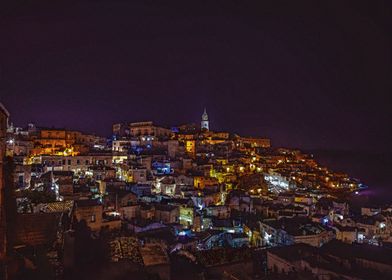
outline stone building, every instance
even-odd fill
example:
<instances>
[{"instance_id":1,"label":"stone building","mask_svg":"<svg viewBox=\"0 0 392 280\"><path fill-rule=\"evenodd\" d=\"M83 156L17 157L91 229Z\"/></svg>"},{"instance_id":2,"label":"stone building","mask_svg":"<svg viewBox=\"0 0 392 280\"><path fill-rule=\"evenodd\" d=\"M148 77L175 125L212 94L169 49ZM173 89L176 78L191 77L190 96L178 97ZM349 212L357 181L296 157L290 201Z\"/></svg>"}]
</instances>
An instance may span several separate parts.
<instances>
[{"instance_id":1,"label":"stone building","mask_svg":"<svg viewBox=\"0 0 392 280\"><path fill-rule=\"evenodd\" d=\"M6 229L5 212L4 189L5 186L3 170L4 166L4 161L6 146L6 134L8 122L9 114L5 108L0 102L0 263L5 258L6 252Z\"/></svg>"}]
</instances>

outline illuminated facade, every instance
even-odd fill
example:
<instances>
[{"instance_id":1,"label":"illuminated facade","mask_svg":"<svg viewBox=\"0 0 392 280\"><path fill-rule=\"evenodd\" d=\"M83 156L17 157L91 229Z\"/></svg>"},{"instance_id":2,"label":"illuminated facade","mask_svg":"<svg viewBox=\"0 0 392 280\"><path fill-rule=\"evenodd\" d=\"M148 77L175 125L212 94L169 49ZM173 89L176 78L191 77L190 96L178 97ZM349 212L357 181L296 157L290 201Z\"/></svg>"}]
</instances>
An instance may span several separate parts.
<instances>
[{"instance_id":1,"label":"illuminated facade","mask_svg":"<svg viewBox=\"0 0 392 280\"><path fill-rule=\"evenodd\" d=\"M112 150L115 152L127 152L131 147L131 141L127 139L121 139L119 140L113 140L112 145Z\"/></svg>"},{"instance_id":2,"label":"illuminated facade","mask_svg":"<svg viewBox=\"0 0 392 280\"><path fill-rule=\"evenodd\" d=\"M26 162L26 164L41 164L45 166L48 170L69 171L79 172L80 171L86 171L90 166L94 165L111 166L112 164L112 158L113 158L111 154L99 154L95 155L91 154L92 155L85 155L73 156L71 155L67 156L45 155L34 157L31 162Z\"/></svg>"},{"instance_id":3,"label":"illuminated facade","mask_svg":"<svg viewBox=\"0 0 392 280\"><path fill-rule=\"evenodd\" d=\"M31 150L31 155L62 155L66 156L70 155L74 156L83 153L87 153L91 147L97 146L101 146L103 141L101 137L90 135L83 134L78 131L71 131L60 129L41 129L37 136L32 136L31 138L33 141L33 147Z\"/></svg>"},{"instance_id":4,"label":"illuminated facade","mask_svg":"<svg viewBox=\"0 0 392 280\"><path fill-rule=\"evenodd\" d=\"M209 128L209 124L208 115L206 111L206 108L204 108L204 111L202 115L201 128L203 130L207 130L208 132Z\"/></svg>"},{"instance_id":5,"label":"illuminated facade","mask_svg":"<svg viewBox=\"0 0 392 280\"><path fill-rule=\"evenodd\" d=\"M189 156L194 157L195 155L196 149L195 144L195 140L186 140L185 143L185 148L186 152Z\"/></svg>"},{"instance_id":6,"label":"illuminated facade","mask_svg":"<svg viewBox=\"0 0 392 280\"><path fill-rule=\"evenodd\" d=\"M217 186L219 185L219 181L215 178L211 177L199 176L195 176L194 179L194 187L197 189L203 189L206 187L210 187Z\"/></svg>"},{"instance_id":7,"label":"illuminated facade","mask_svg":"<svg viewBox=\"0 0 392 280\"><path fill-rule=\"evenodd\" d=\"M242 137L238 137L240 138L237 138L237 143L239 147L244 148L267 148L271 147L271 140L267 138Z\"/></svg>"},{"instance_id":8,"label":"illuminated facade","mask_svg":"<svg viewBox=\"0 0 392 280\"><path fill-rule=\"evenodd\" d=\"M129 126L130 135L134 137L141 136L147 136L166 137L170 137L172 133L173 132L169 129L157 126L154 125L152 121L148 121L146 122L142 122L130 123Z\"/></svg>"},{"instance_id":9,"label":"illuminated facade","mask_svg":"<svg viewBox=\"0 0 392 280\"><path fill-rule=\"evenodd\" d=\"M264 180L267 182L269 190L272 192L277 193L284 191L287 191L296 187L295 182L291 181L285 177L280 175L281 174L264 174Z\"/></svg>"},{"instance_id":10,"label":"illuminated facade","mask_svg":"<svg viewBox=\"0 0 392 280\"><path fill-rule=\"evenodd\" d=\"M179 211L180 214L179 219L180 224L188 228L192 226L194 222L195 212L195 211L194 207L190 207L185 205L186 206L180 206Z\"/></svg>"}]
</instances>

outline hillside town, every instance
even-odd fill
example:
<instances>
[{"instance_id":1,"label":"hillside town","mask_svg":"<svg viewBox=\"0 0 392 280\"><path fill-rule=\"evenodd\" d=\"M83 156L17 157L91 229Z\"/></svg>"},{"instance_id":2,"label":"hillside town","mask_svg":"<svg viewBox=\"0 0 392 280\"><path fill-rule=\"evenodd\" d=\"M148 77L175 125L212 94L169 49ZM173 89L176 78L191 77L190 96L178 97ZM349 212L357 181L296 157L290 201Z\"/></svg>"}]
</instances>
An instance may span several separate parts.
<instances>
[{"instance_id":1,"label":"hillside town","mask_svg":"<svg viewBox=\"0 0 392 280\"><path fill-rule=\"evenodd\" d=\"M312 155L297 149L275 147L270 139L215 130L210 124L207 109L202 112L200 123L165 127L150 121L129 122L113 124L112 135L108 138L63 128L47 128L31 123L23 127L14 126L6 108L0 105L1 160L1 232L0 256L2 273L10 279L288 279L360 279L387 279L392 271L392 205L372 205L360 199L366 186L358 179L319 164Z\"/></svg>"}]
</instances>

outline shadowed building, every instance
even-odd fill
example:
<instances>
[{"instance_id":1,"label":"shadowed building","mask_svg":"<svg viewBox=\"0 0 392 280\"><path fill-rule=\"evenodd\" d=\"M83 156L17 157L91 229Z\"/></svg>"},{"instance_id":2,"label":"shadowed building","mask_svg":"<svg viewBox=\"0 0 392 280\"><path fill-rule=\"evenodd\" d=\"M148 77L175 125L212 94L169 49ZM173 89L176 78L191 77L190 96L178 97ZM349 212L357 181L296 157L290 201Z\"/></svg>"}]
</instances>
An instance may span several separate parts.
<instances>
[{"instance_id":1,"label":"shadowed building","mask_svg":"<svg viewBox=\"0 0 392 280\"><path fill-rule=\"evenodd\" d=\"M5 140L6 134L9 115L8 111L4 107L0 102L0 262L4 261L6 254L6 228L5 203L4 190L5 184L3 171L4 169L4 161L6 146Z\"/></svg>"},{"instance_id":2,"label":"shadowed building","mask_svg":"<svg viewBox=\"0 0 392 280\"><path fill-rule=\"evenodd\" d=\"M56 235L61 215L61 213L36 213L32 214L21 214L17 215L16 226L15 245L20 246L37 246L44 245L48 246L53 244L56 240Z\"/></svg>"}]
</instances>

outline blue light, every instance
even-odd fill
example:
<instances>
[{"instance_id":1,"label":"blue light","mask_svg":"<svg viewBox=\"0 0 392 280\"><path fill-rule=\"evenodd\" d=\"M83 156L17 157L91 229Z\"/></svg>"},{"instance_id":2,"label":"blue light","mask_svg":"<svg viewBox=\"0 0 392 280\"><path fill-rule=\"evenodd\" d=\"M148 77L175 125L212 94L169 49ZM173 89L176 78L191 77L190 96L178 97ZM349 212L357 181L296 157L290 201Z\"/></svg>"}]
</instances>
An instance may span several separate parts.
<instances>
[{"instance_id":1,"label":"blue light","mask_svg":"<svg viewBox=\"0 0 392 280\"><path fill-rule=\"evenodd\" d=\"M159 162L157 161L152 163L153 170L156 170L157 174L161 175L166 174L170 174L174 171L171 168L170 163L166 162Z\"/></svg>"},{"instance_id":2,"label":"blue light","mask_svg":"<svg viewBox=\"0 0 392 280\"><path fill-rule=\"evenodd\" d=\"M183 230L182 230L178 232L178 236L182 236L182 237L186 236L190 237L188 236L191 236L191 230L187 229Z\"/></svg>"}]
</instances>

